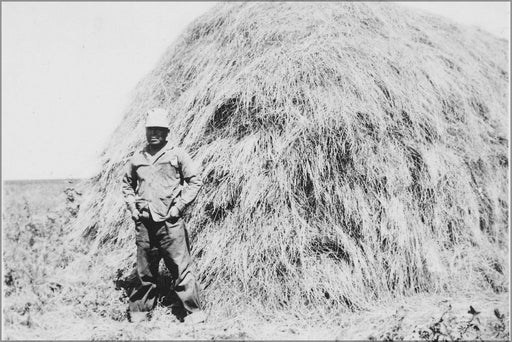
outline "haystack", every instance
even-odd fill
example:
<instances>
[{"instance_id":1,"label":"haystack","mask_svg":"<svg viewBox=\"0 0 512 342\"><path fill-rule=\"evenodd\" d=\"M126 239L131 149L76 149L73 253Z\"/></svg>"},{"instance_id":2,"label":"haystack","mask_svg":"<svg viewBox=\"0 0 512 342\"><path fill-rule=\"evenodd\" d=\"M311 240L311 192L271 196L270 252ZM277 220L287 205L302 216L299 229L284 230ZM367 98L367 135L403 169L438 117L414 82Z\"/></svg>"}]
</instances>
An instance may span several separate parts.
<instances>
[{"instance_id":1,"label":"haystack","mask_svg":"<svg viewBox=\"0 0 512 342\"><path fill-rule=\"evenodd\" d=\"M165 53L155 69L137 85L133 99L105 151L101 173L90 181L89 195L81 208L75 239L85 247L91 260L103 263L102 272L128 274L134 262L134 229L119 189L123 167L133 152L145 145L143 113L154 105L170 109L172 141L186 149L200 163L205 185L186 215L197 268L208 304L263 303L267 308L296 307L363 308L377 298L423 292L439 292L466 289L506 291L508 287L508 81L508 42L476 29L458 26L448 20L386 3L267 3L222 3L195 21Z\"/></svg>"}]
</instances>

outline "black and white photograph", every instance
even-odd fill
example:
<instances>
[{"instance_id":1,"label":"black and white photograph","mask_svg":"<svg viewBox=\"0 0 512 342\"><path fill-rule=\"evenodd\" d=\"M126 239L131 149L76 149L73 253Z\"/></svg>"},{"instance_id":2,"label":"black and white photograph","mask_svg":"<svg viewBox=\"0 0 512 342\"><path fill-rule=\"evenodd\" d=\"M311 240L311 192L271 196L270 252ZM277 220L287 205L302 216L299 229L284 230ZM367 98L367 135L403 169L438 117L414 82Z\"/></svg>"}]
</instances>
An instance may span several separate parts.
<instances>
[{"instance_id":1,"label":"black and white photograph","mask_svg":"<svg viewBox=\"0 0 512 342\"><path fill-rule=\"evenodd\" d=\"M394 1L201 2L1 1L1 168L2 190L1 250L2 260L1 340L241 340L510 341L510 1L428 2Z\"/></svg>"}]
</instances>

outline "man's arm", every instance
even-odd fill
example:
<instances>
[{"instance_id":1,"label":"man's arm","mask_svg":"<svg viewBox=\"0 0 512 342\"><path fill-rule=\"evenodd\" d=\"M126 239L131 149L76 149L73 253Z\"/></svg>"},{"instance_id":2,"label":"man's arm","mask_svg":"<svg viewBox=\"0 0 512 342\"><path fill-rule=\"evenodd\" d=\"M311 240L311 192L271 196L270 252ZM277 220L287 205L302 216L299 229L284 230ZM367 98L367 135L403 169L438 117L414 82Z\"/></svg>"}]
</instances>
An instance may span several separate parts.
<instances>
[{"instance_id":1,"label":"man's arm","mask_svg":"<svg viewBox=\"0 0 512 342\"><path fill-rule=\"evenodd\" d=\"M135 202L135 191L137 184L135 169L131 160L130 160L126 166L125 172L122 181L122 192L127 206L129 211L130 211L131 215L134 220L139 220L139 213L136 207Z\"/></svg>"},{"instance_id":2,"label":"man's arm","mask_svg":"<svg viewBox=\"0 0 512 342\"><path fill-rule=\"evenodd\" d=\"M196 165L190 156L185 151L181 151L178 155L178 161L180 165L183 176L186 184L182 190L181 194L182 195L178 197L174 206L175 206L180 214L181 214L186 207L195 200L202 185L202 180L198 169Z\"/></svg>"}]
</instances>

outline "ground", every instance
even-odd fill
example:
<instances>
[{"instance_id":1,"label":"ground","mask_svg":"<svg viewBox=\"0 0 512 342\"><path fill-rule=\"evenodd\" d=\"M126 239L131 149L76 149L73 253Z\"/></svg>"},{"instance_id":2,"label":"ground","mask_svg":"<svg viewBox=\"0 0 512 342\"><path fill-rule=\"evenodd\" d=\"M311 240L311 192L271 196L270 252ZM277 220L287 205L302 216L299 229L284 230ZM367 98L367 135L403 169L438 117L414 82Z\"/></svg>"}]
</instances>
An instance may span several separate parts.
<instances>
[{"instance_id":1,"label":"ground","mask_svg":"<svg viewBox=\"0 0 512 342\"><path fill-rule=\"evenodd\" d=\"M2 234L3 246L3 320L2 339L81 339L85 340L226 339L310 339L445 340L476 339L508 340L510 319L509 293L487 293L476 291L464 293L420 294L408 297L381 299L371 309L354 312L304 312L290 311L270 312L255 308L235 308L231 314L217 311L215 307L207 306L208 319L206 323L195 326L179 322L162 307L157 307L150 322L129 323L126 318L126 296L110 279L88 275L89 264L78 256L83 252L69 249L65 238L78 209L80 191L75 180L62 181L6 182L3 187L4 197Z\"/></svg>"}]
</instances>

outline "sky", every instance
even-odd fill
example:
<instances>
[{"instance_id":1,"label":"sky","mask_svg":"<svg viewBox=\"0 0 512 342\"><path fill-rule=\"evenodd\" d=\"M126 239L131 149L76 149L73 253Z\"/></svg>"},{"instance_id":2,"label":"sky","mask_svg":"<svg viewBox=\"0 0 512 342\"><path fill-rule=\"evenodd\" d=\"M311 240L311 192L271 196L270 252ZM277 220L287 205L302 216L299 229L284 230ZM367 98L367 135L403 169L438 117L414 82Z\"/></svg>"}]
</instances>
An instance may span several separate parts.
<instances>
[{"instance_id":1,"label":"sky","mask_svg":"<svg viewBox=\"0 0 512 342\"><path fill-rule=\"evenodd\" d=\"M214 2L58 2L49 3L28 2L2 2L2 104L1 109L2 131L2 179L16 179L82 178L94 175L99 169L99 156L117 125L121 124L122 114L130 101L130 93L136 85L155 65L166 49L188 24L214 6ZM401 2L402 5L414 7L447 17L461 24L477 26L496 35L510 40L510 2Z\"/></svg>"}]
</instances>

